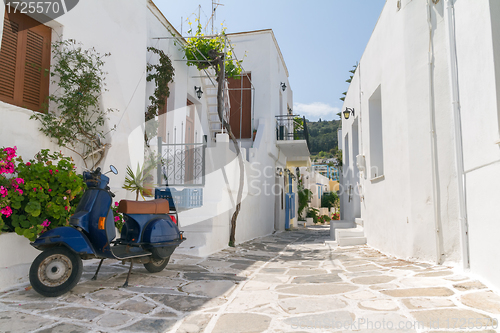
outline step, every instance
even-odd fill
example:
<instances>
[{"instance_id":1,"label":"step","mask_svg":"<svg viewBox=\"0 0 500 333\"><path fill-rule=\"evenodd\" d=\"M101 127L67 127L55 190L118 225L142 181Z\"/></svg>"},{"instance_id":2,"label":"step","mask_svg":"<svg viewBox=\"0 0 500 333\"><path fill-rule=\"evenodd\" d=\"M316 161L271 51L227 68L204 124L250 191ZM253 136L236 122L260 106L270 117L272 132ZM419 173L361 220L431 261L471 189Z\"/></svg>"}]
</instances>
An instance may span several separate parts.
<instances>
[{"instance_id":1,"label":"step","mask_svg":"<svg viewBox=\"0 0 500 333\"><path fill-rule=\"evenodd\" d=\"M364 237L364 232L363 228L359 227L355 228L345 229L337 229L335 232L335 236L337 240L342 238L355 237Z\"/></svg>"},{"instance_id":2,"label":"step","mask_svg":"<svg viewBox=\"0 0 500 333\"><path fill-rule=\"evenodd\" d=\"M341 238L337 240L338 246L348 246L365 245L367 242L366 237L348 237L344 238Z\"/></svg>"},{"instance_id":3,"label":"step","mask_svg":"<svg viewBox=\"0 0 500 333\"><path fill-rule=\"evenodd\" d=\"M355 218L355 223L360 226L363 227L364 225L364 220L360 218Z\"/></svg>"},{"instance_id":4,"label":"step","mask_svg":"<svg viewBox=\"0 0 500 333\"><path fill-rule=\"evenodd\" d=\"M330 223L330 236L332 240L335 240L335 230L340 229L346 229L355 228L356 226L356 224L355 223L351 221L339 220L332 220Z\"/></svg>"}]
</instances>

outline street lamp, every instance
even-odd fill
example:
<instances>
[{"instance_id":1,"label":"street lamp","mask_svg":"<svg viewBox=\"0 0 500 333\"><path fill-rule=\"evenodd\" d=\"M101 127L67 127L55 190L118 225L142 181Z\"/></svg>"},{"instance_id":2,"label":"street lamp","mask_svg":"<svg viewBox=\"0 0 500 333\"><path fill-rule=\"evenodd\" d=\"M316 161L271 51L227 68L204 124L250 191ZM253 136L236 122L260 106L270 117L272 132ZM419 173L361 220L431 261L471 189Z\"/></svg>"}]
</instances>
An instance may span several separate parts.
<instances>
[{"instance_id":1,"label":"street lamp","mask_svg":"<svg viewBox=\"0 0 500 333\"><path fill-rule=\"evenodd\" d=\"M354 108L347 108L346 106L346 108L343 112L344 117L346 120L349 119L351 112L353 117L354 117L355 113L355 112Z\"/></svg>"},{"instance_id":2,"label":"street lamp","mask_svg":"<svg viewBox=\"0 0 500 333\"><path fill-rule=\"evenodd\" d=\"M195 92L199 100L200 99L201 99L203 92L201 88L201 85L200 87L194 86Z\"/></svg>"}]
</instances>

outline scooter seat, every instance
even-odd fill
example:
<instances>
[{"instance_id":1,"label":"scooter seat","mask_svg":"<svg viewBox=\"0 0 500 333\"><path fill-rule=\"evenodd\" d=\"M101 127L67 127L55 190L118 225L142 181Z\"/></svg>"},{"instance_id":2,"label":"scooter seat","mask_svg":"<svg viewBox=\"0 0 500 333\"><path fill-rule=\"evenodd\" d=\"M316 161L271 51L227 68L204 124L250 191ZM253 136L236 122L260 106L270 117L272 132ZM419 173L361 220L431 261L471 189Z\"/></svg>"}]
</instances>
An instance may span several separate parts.
<instances>
[{"instance_id":1,"label":"scooter seat","mask_svg":"<svg viewBox=\"0 0 500 333\"><path fill-rule=\"evenodd\" d=\"M121 200L118 207L118 212L128 214L169 214L169 203L167 199L156 199L149 201L139 201L125 200Z\"/></svg>"}]
</instances>

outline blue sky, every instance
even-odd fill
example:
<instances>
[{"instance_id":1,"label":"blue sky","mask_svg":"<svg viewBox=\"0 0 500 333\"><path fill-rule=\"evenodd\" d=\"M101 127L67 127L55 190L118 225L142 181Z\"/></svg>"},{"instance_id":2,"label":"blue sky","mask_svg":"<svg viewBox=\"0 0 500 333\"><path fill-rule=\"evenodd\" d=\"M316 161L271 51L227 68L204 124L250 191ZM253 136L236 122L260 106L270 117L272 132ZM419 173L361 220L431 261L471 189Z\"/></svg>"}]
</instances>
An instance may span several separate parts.
<instances>
[{"instance_id":1,"label":"blue sky","mask_svg":"<svg viewBox=\"0 0 500 333\"><path fill-rule=\"evenodd\" d=\"M218 6L215 26L219 27L223 21L229 32L236 32L266 29L273 29L289 71L289 79L294 95L294 113L306 116L308 120L316 121L320 118L324 120L338 119L336 113L340 111L343 103L339 99L348 88L348 83L344 82L350 76L349 72L360 59L386 0L312 0L308 1L290 0L219 0L224 6ZM186 21L189 17L193 23L198 14L198 5L201 5L201 22L206 23L211 11L212 0L153 0L167 19L180 31L182 17L184 34L188 26Z\"/></svg>"}]
</instances>

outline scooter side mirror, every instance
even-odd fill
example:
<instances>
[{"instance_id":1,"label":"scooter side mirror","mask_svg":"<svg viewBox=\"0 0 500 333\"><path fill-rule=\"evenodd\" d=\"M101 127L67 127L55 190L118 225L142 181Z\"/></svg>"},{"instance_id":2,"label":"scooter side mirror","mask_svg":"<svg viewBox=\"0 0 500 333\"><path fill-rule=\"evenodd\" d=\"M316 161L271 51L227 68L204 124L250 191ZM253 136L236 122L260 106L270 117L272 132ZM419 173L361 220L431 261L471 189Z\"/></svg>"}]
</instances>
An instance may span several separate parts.
<instances>
[{"instance_id":1,"label":"scooter side mirror","mask_svg":"<svg viewBox=\"0 0 500 333\"><path fill-rule=\"evenodd\" d=\"M110 171L116 175L118 174L118 171L114 165L110 165Z\"/></svg>"}]
</instances>

